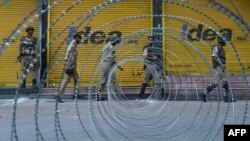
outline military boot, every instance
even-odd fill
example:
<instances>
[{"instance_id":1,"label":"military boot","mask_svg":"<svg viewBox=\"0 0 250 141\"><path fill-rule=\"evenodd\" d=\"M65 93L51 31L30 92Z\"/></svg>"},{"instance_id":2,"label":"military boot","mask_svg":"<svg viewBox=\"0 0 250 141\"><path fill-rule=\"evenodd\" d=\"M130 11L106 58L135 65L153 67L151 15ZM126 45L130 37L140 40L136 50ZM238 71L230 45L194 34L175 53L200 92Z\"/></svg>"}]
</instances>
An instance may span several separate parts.
<instances>
[{"instance_id":1,"label":"military boot","mask_svg":"<svg viewBox=\"0 0 250 141\"><path fill-rule=\"evenodd\" d=\"M236 99L234 99L230 96L229 95L227 92L225 95L224 93L223 100L225 102L236 102Z\"/></svg>"},{"instance_id":2,"label":"military boot","mask_svg":"<svg viewBox=\"0 0 250 141\"><path fill-rule=\"evenodd\" d=\"M97 91L97 98L96 96L97 100L98 101L105 101L106 100L103 96L102 94L104 90L104 86L102 84L101 88L98 88Z\"/></svg>"},{"instance_id":3,"label":"military boot","mask_svg":"<svg viewBox=\"0 0 250 141\"><path fill-rule=\"evenodd\" d=\"M23 80L23 83L21 83L20 88L26 88L26 80Z\"/></svg>"},{"instance_id":4,"label":"military boot","mask_svg":"<svg viewBox=\"0 0 250 141\"><path fill-rule=\"evenodd\" d=\"M224 91L223 100L225 102L236 102L236 99L233 99L232 95L229 94L229 85L227 81L224 81L223 84Z\"/></svg>"},{"instance_id":5,"label":"military boot","mask_svg":"<svg viewBox=\"0 0 250 141\"><path fill-rule=\"evenodd\" d=\"M72 99L79 98L79 95L77 94L73 94L72 97Z\"/></svg>"},{"instance_id":6,"label":"military boot","mask_svg":"<svg viewBox=\"0 0 250 141\"><path fill-rule=\"evenodd\" d=\"M141 87L140 94L139 93L139 98L144 98L145 94L144 96L146 88L147 84L148 83L143 83Z\"/></svg>"},{"instance_id":7,"label":"military boot","mask_svg":"<svg viewBox=\"0 0 250 141\"><path fill-rule=\"evenodd\" d=\"M65 102L61 99L61 96L55 96L55 97L57 101L57 102L61 103Z\"/></svg>"},{"instance_id":8,"label":"military boot","mask_svg":"<svg viewBox=\"0 0 250 141\"><path fill-rule=\"evenodd\" d=\"M37 85L36 79L33 79L32 82L32 86L35 90L37 87L36 83Z\"/></svg>"},{"instance_id":9,"label":"military boot","mask_svg":"<svg viewBox=\"0 0 250 141\"><path fill-rule=\"evenodd\" d=\"M213 89L217 87L217 85L216 84L212 84L212 85L205 88L204 90L204 94L202 96L202 100L205 102L207 102L207 96Z\"/></svg>"}]
</instances>

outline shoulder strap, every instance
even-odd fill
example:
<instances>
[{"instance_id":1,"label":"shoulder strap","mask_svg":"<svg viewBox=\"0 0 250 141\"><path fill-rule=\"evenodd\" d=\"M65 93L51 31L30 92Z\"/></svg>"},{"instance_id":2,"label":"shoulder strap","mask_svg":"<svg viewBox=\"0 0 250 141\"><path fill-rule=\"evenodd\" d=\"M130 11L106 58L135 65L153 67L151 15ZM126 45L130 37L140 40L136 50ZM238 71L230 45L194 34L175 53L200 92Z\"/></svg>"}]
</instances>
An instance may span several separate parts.
<instances>
[{"instance_id":1,"label":"shoulder strap","mask_svg":"<svg viewBox=\"0 0 250 141\"><path fill-rule=\"evenodd\" d=\"M20 39L20 41L23 41L25 38L25 36L22 36Z\"/></svg>"}]
</instances>

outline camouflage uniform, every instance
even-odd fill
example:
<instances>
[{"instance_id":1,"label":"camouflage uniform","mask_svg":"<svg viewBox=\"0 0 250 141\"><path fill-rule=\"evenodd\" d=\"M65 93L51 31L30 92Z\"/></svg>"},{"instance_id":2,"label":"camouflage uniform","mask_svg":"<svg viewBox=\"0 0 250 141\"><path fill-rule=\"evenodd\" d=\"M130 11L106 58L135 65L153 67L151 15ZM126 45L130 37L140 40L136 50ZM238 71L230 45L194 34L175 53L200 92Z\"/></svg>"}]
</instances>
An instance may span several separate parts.
<instances>
[{"instance_id":1,"label":"camouflage uniform","mask_svg":"<svg viewBox=\"0 0 250 141\"><path fill-rule=\"evenodd\" d=\"M112 42L110 40L104 47L102 51L103 53L101 64L101 73L99 77L98 84L98 95L97 99L98 101L100 97L103 98L100 94L104 93L103 92L108 79L109 74L113 65L116 63L115 52L114 46L110 43ZM111 81L114 86L116 91L118 91L118 85L116 80L115 73L114 76Z\"/></svg>"},{"instance_id":2,"label":"camouflage uniform","mask_svg":"<svg viewBox=\"0 0 250 141\"><path fill-rule=\"evenodd\" d=\"M214 46L213 45L212 56L213 57L215 57L219 59L217 60L221 62L221 65L215 64L213 64L213 85L217 85L221 82L223 83L227 83L226 76L226 72L225 74L226 68L225 70L226 58L225 51L223 47L219 47L218 45ZM228 89L227 88L226 93L228 93Z\"/></svg>"},{"instance_id":3,"label":"camouflage uniform","mask_svg":"<svg viewBox=\"0 0 250 141\"><path fill-rule=\"evenodd\" d=\"M139 96L141 98L143 98L145 91L148 82L153 79L152 71L157 71L155 65L157 60L148 59L147 57L153 57L153 56L158 58L159 57L155 54L156 52L154 46L153 48L153 43L152 45L146 45L143 49L143 55L145 63L147 63L147 67L145 64L144 67L144 77L141 89Z\"/></svg>"},{"instance_id":4,"label":"camouflage uniform","mask_svg":"<svg viewBox=\"0 0 250 141\"><path fill-rule=\"evenodd\" d=\"M75 94L77 84L78 82L78 78L79 78L76 70L77 64L77 59L78 45L75 40L72 40L68 47L66 51L65 63L65 67L64 71L65 71L62 82L61 83L59 90L59 94L62 95L63 95L66 87L70 81L72 77L74 81L74 92Z\"/></svg>"},{"instance_id":5,"label":"camouflage uniform","mask_svg":"<svg viewBox=\"0 0 250 141\"><path fill-rule=\"evenodd\" d=\"M37 68L37 52L38 54L37 47L37 39L35 37L31 37L23 36L22 38L21 36L19 51L19 55L21 62L22 74L26 76L27 76L28 75L28 71L26 70L30 70L32 74L32 84L34 88L36 86ZM21 85L21 86L23 89L26 85L26 77ZM34 65L31 65L32 64Z\"/></svg>"},{"instance_id":6,"label":"camouflage uniform","mask_svg":"<svg viewBox=\"0 0 250 141\"><path fill-rule=\"evenodd\" d=\"M228 82L226 78L226 66L225 68L226 62L226 56L224 48L221 46L225 46L226 44L226 42L219 38L218 41L219 44L213 46L212 52L213 64L213 82L210 86L206 87L204 91L204 95L203 99L206 103L207 99L207 94L213 90L215 88L219 86L219 85L223 87L224 91L223 100L226 102L232 102L232 100L233 99L229 98L229 87Z\"/></svg>"}]
</instances>

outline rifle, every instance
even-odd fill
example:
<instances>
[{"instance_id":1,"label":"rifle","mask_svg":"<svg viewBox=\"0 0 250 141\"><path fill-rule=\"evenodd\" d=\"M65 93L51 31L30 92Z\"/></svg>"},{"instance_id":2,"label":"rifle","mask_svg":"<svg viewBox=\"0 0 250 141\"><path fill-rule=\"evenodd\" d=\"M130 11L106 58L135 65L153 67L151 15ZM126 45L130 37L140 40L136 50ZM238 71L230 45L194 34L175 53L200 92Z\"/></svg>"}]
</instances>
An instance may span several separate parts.
<instances>
[{"instance_id":1,"label":"rifle","mask_svg":"<svg viewBox=\"0 0 250 141\"><path fill-rule=\"evenodd\" d=\"M19 55L16 60L16 64L17 62L21 63L21 56Z\"/></svg>"}]
</instances>

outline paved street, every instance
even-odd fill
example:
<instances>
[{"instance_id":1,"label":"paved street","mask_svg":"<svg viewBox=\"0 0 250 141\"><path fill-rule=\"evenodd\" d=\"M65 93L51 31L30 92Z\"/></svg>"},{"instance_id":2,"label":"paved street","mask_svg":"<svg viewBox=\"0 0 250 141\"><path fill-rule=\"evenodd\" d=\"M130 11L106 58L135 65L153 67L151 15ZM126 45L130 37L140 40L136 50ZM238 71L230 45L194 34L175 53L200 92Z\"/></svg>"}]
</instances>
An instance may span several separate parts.
<instances>
[{"instance_id":1,"label":"paved street","mask_svg":"<svg viewBox=\"0 0 250 141\"><path fill-rule=\"evenodd\" d=\"M214 140L218 141L223 140L223 124L242 124L245 115L245 123L250 124L249 110L250 108L249 103L245 114L246 106L246 101L238 101L235 103L227 103L214 101L205 103L198 101L166 101L161 100L157 101L139 100L115 101L111 100L103 102L90 101L86 100L75 100L66 99L64 103L59 103L57 112L55 112L55 101L52 99L40 99L37 119L38 121L38 128L36 128L35 119L35 115L36 99L31 99L22 97L17 100L17 108L15 121L17 136L20 141L34 141L41 137L46 141L63 140L63 136L67 141L86 141L90 140L101 141L105 140L116 141L120 141L133 140L137 141L174 140L180 141L185 140L195 141L206 140ZM13 118L13 110L14 100L10 99L0 99L0 141L7 141L11 140L11 126L11 122ZM55 121L55 113L58 113L59 118ZM35 133L40 130L41 136Z\"/></svg>"}]
</instances>

